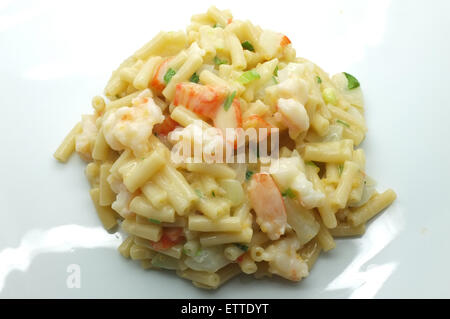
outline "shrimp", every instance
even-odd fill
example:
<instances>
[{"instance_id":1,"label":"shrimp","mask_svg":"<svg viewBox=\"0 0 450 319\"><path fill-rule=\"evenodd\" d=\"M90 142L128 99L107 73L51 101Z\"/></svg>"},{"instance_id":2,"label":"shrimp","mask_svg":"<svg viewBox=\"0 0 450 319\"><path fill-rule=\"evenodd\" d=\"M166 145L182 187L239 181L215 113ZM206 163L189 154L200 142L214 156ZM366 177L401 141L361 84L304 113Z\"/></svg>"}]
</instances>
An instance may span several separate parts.
<instances>
[{"instance_id":1,"label":"shrimp","mask_svg":"<svg viewBox=\"0 0 450 319\"><path fill-rule=\"evenodd\" d=\"M183 242L184 240L183 228L179 227L169 227L163 229L163 233L161 239L157 242L150 242L150 245L156 250L165 250L169 249L179 243Z\"/></svg>"},{"instance_id":2,"label":"shrimp","mask_svg":"<svg viewBox=\"0 0 450 319\"><path fill-rule=\"evenodd\" d=\"M284 234L287 224L287 217L285 205L282 196L278 187L270 175L265 173L258 173L253 175L252 179L248 188L249 196L252 206L256 214L256 221L260 226L261 230L266 233L271 240L276 240L280 238L280 236Z\"/></svg>"},{"instance_id":3,"label":"shrimp","mask_svg":"<svg viewBox=\"0 0 450 319\"><path fill-rule=\"evenodd\" d=\"M269 137L271 133L271 129L275 127L260 116L258 115L251 115L243 121L243 125L242 125L245 130L251 128L256 130L257 138L260 142ZM267 130L267 134L263 133L264 132L263 131L259 129L265 129Z\"/></svg>"},{"instance_id":4,"label":"shrimp","mask_svg":"<svg viewBox=\"0 0 450 319\"><path fill-rule=\"evenodd\" d=\"M243 123L243 127L244 129L253 128L258 129L262 128L266 128L268 131L268 133L270 133L270 129L274 127L258 115L252 115L245 119Z\"/></svg>"},{"instance_id":5,"label":"shrimp","mask_svg":"<svg viewBox=\"0 0 450 319\"><path fill-rule=\"evenodd\" d=\"M265 30L261 32L259 39L259 43L262 44L261 48L261 52L264 58L268 60L272 59L276 57L282 57L283 51L291 42L288 37L280 33L268 30Z\"/></svg>"},{"instance_id":6,"label":"shrimp","mask_svg":"<svg viewBox=\"0 0 450 319\"><path fill-rule=\"evenodd\" d=\"M235 130L242 127L242 115L239 98L234 98L232 104L228 110L225 110L225 108L219 108L213 120L214 126L220 130L224 136L226 142L233 146L235 150L237 148L238 136L242 134L241 130Z\"/></svg>"},{"instance_id":7,"label":"shrimp","mask_svg":"<svg viewBox=\"0 0 450 319\"><path fill-rule=\"evenodd\" d=\"M227 128L235 128L242 127L242 115L239 98L234 98L230 107L227 111L223 108L219 108L215 115L213 120L214 126L222 130L223 133L225 133Z\"/></svg>"},{"instance_id":8,"label":"shrimp","mask_svg":"<svg viewBox=\"0 0 450 319\"><path fill-rule=\"evenodd\" d=\"M133 102L133 107L122 107L111 111L105 114L105 119L103 123L103 131L106 141L112 149L119 151L128 148L132 149L135 156L140 156L146 153L149 149L148 139L152 132L153 126L164 121L164 117L160 108L156 105L151 97L151 92L147 89L140 94Z\"/></svg>"},{"instance_id":9,"label":"shrimp","mask_svg":"<svg viewBox=\"0 0 450 319\"><path fill-rule=\"evenodd\" d=\"M171 150L177 149L176 153L183 158L187 159L191 157L191 152L184 153L186 145L191 145L192 149L201 149L204 160L215 160L216 151L222 148L222 152L218 154L223 154L223 150L225 141L223 133L220 129L214 127L204 128L201 121L196 121L183 128L177 128L168 134L168 141L175 145ZM193 155L196 156L195 150Z\"/></svg>"},{"instance_id":10,"label":"shrimp","mask_svg":"<svg viewBox=\"0 0 450 319\"><path fill-rule=\"evenodd\" d=\"M278 110L281 115L284 122L289 129L289 134L292 139L296 139L299 134L308 130L310 124L309 122L309 118L304 106L300 103L293 99L287 99L279 98L277 106Z\"/></svg>"},{"instance_id":11,"label":"shrimp","mask_svg":"<svg viewBox=\"0 0 450 319\"><path fill-rule=\"evenodd\" d=\"M325 200L325 194L318 190L315 190L312 183L308 180L303 172L299 172L293 181L291 185L292 189L299 194L299 201L302 206L308 209L311 209L315 207L319 207L323 205L323 201Z\"/></svg>"},{"instance_id":12,"label":"shrimp","mask_svg":"<svg viewBox=\"0 0 450 319\"><path fill-rule=\"evenodd\" d=\"M172 58L168 58L164 60L160 62L160 63L156 69L156 71L150 83L150 84L153 88L159 92L163 91L166 85L164 78L169 68L169 62Z\"/></svg>"},{"instance_id":13,"label":"shrimp","mask_svg":"<svg viewBox=\"0 0 450 319\"><path fill-rule=\"evenodd\" d=\"M299 281L304 277L308 276L309 273L307 264L297 253L300 246L295 234L291 234L267 247L263 255L264 260L268 261L270 272L278 275L293 281Z\"/></svg>"},{"instance_id":14,"label":"shrimp","mask_svg":"<svg viewBox=\"0 0 450 319\"><path fill-rule=\"evenodd\" d=\"M286 36L284 35L281 40L280 43L281 47L285 47L290 44L291 44L291 43L290 39Z\"/></svg>"},{"instance_id":15,"label":"shrimp","mask_svg":"<svg viewBox=\"0 0 450 319\"><path fill-rule=\"evenodd\" d=\"M272 161L269 171L280 188L284 190L291 189L298 198L300 204L307 209L311 209L315 207L320 207L323 203L325 196L321 191L314 189L314 185L307 178L304 172L303 164L299 156L293 156L289 158L280 158L276 161Z\"/></svg>"},{"instance_id":16,"label":"shrimp","mask_svg":"<svg viewBox=\"0 0 450 319\"><path fill-rule=\"evenodd\" d=\"M129 205L130 203L133 198L133 194L130 193L127 189L123 183L119 183L115 182L117 183L110 183L110 185L115 189L113 190L117 193L116 200L112 203L111 208L117 212L118 214L124 218L132 217L135 214L130 210Z\"/></svg>"},{"instance_id":17,"label":"shrimp","mask_svg":"<svg viewBox=\"0 0 450 319\"><path fill-rule=\"evenodd\" d=\"M160 124L155 125L153 132L159 135L167 136L167 135L178 127L180 126L178 122L174 121L170 116L166 116L163 122Z\"/></svg>"},{"instance_id":18,"label":"shrimp","mask_svg":"<svg viewBox=\"0 0 450 319\"><path fill-rule=\"evenodd\" d=\"M179 83L176 87L175 97L173 102L175 106L181 105L200 115L204 116L213 120L220 106L222 106L228 94L228 91L225 87L196 84L197 83Z\"/></svg>"}]
</instances>

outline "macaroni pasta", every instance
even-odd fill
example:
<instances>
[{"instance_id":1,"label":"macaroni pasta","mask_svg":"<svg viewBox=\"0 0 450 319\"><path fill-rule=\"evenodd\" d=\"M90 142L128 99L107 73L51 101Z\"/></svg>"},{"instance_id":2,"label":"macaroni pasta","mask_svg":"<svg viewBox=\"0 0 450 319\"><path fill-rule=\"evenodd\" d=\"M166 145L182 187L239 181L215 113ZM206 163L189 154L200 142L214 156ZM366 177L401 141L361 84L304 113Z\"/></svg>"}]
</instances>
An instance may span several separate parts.
<instances>
[{"instance_id":1,"label":"macaroni pasta","mask_svg":"<svg viewBox=\"0 0 450 319\"><path fill-rule=\"evenodd\" d=\"M352 76L344 72L330 77L316 65L306 59L298 58L289 38L283 34L263 29L247 21L234 20L230 12L211 7L206 13L193 16L187 31L161 32L137 51L114 71L104 90L104 96L97 96L92 100L93 114L87 115L72 129L54 155L57 160L65 163L75 151L88 162L85 172L91 187L90 194L101 223L108 231L120 226L129 235L117 249L124 257L139 261L144 269L169 269L200 288L214 289L241 273L253 275L258 278L276 275L297 282L308 275L320 254L336 247L335 237L362 236L369 221L393 202L397 196L391 189L381 193L374 192L374 181L365 174L365 153L359 146L367 131L360 83ZM255 140L259 148L254 160L230 164L235 158L225 151L247 148ZM172 157L180 139L193 154L200 145L201 162L190 161L188 157L177 163ZM275 132L279 133L279 157L267 162L267 156L261 155L262 146L275 138ZM243 129L258 129L257 134L242 133ZM208 162L210 158L223 159L217 162ZM230 139L227 133L230 128L234 134ZM200 142L194 137L203 134Z\"/></svg>"}]
</instances>

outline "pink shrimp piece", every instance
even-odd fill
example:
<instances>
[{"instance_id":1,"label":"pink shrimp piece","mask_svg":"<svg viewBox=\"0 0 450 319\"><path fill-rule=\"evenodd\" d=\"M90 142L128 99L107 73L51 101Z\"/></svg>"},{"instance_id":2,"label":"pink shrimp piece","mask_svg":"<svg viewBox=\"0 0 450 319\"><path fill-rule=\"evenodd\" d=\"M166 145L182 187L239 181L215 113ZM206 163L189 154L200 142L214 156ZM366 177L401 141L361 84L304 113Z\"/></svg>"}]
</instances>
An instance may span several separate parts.
<instances>
[{"instance_id":1,"label":"pink shrimp piece","mask_svg":"<svg viewBox=\"0 0 450 319\"><path fill-rule=\"evenodd\" d=\"M236 97L233 101L232 106L234 110L236 119L237 127L242 127L242 116L241 105L239 99L236 99Z\"/></svg>"},{"instance_id":2,"label":"pink shrimp piece","mask_svg":"<svg viewBox=\"0 0 450 319\"><path fill-rule=\"evenodd\" d=\"M174 121L170 116L166 116L163 122L159 124L155 125L154 129L153 127L153 132L159 135L167 136L167 135L178 127L180 126L178 122Z\"/></svg>"},{"instance_id":3,"label":"pink shrimp piece","mask_svg":"<svg viewBox=\"0 0 450 319\"><path fill-rule=\"evenodd\" d=\"M176 86L175 98L173 102L175 106L181 105L200 115L204 116L213 120L218 109L218 108L222 106L228 94L228 90L223 87L195 84L197 83L181 83Z\"/></svg>"},{"instance_id":4,"label":"pink shrimp piece","mask_svg":"<svg viewBox=\"0 0 450 319\"><path fill-rule=\"evenodd\" d=\"M261 128L265 128L267 129L269 134L270 134L270 129L273 128L275 128L261 117L257 115L251 115L244 121L243 126L245 129L250 128L260 129Z\"/></svg>"},{"instance_id":5,"label":"pink shrimp piece","mask_svg":"<svg viewBox=\"0 0 450 319\"><path fill-rule=\"evenodd\" d=\"M261 117L257 115L252 115L243 121L243 128L246 129L252 128L256 130L258 137L257 137L260 142L269 137L271 133L271 128L276 128ZM267 134L263 134L260 129L265 129L267 130Z\"/></svg>"},{"instance_id":6,"label":"pink shrimp piece","mask_svg":"<svg viewBox=\"0 0 450 319\"><path fill-rule=\"evenodd\" d=\"M286 36L283 36L280 42L281 47L284 47L290 44L291 43L290 39Z\"/></svg>"},{"instance_id":7,"label":"pink shrimp piece","mask_svg":"<svg viewBox=\"0 0 450 319\"><path fill-rule=\"evenodd\" d=\"M164 82L164 77L167 72L169 68L169 64L170 58L164 60L159 64L153 77L150 84L153 88L159 92L163 91L166 85L165 80Z\"/></svg>"},{"instance_id":8,"label":"pink shrimp piece","mask_svg":"<svg viewBox=\"0 0 450 319\"><path fill-rule=\"evenodd\" d=\"M287 223L287 217L285 205L282 196L278 187L271 176L265 173L258 173L253 175L248 189L250 202L256 214L256 221L260 226L261 230L266 233L271 240L276 240L280 238L280 236L284 234Z\"/></svg>"},{"instance_id":9,"label":"pink shrimp piece","mask_svg":"<svg viewBox=\"0 0 450 319\"><path fill-rule=\"evenodd\" d=\"M181 227L170 227L168 228L164 228L162 237L161 238L158 242L151 242L150 240L150 245L156 250L167 250L179 243L181 243L184 241L184 237L183 230Z\"/></svg>"}]
</instances>

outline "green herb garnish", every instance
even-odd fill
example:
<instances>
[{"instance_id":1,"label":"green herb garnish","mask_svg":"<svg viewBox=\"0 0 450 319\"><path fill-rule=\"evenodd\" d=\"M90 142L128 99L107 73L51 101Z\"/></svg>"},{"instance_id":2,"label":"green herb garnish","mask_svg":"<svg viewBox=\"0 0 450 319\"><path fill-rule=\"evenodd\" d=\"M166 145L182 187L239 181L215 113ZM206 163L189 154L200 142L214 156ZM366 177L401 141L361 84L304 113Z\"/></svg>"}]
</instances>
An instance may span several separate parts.
<instances>
[{"instance_id":1,"label":"green herb garnish","mask_svg":"<svg viewBox=\"0 0 450 319\"><path fill-rule=\"evenodd\" d=\"M260 75L254 70L244 72L238 79L238 82L242 84L247 84L255 80L260 79Z\"/></svg>"},{"instance_id":2,"label":"green herb garnish","mask_svg":"<svg viewBox=\"0 0 450 319\"><path fill-rule=\"evenodd\" d=\"M344 127L350 128L350 125L346 122L339 119L337 119L336 122L340 124L346 126Z\"/></svg>"},{"instance_id":3,"label":"green herb garnish","mask_svg":"<svg viewBox=\"0 0 450 319\"><path fill-rule=\"evenodd\" d=\"M197 73L194 73L191 77L189 81L195 83L199 83L199 75L198 77Z\"/></svg>"},{"instance_id":4,"label":"green herb garnish","mask_svg":"<svg viewBox=\"0 0 450 319\"><path fill-rule=\"evenodd\" d=\"M215 197L216 197L215 193L216 192L212 191L212 196Z\"/></svg>"},{"instance_id":5,"label":"green herb garnish","mask_svg":"<svg viewBox=\"0 0 450 319\"><path fill-rule=\"evenodd\" d=\"M359 81L353 76L352 75L345 72L342 73L346 76L346 77L348 81L348 88L349 90L354 89L359 87L360 85Z\"/></svg>"},{"instance_id":6,"label":"green herb garnish","mask_svg":"<svg viewBox=\"0 0 450 319\"><path fill-rule=\"evenodd\" d=\"M279 69L278 64L274 70L273 74L274 76L278 76L278 71Z\"/></svg>"},{"instance_id":7,"label":"green herb garnish","mask_svg":"<svg viewBox=\"0 0 450 319\"><path fill-rule=\"evenodd\" d=\"M222 60L216 56L214 58L214 63L217 65L228 64L228 61L226 60Z\"/></svg>"},{"instance_id":8,"label":"green herb garnish","mask_svg":"<svg viewBox=\"0 0 450 319\"><path fill-rule=\"evenodd\" d=\"M342 164L341 163L338 167L339 176L341 176L344 168L344 165Z\"/></svg>"},{"instance_id":9,"label":"green herb garnish","mask_svg":"<svg viewBox=\"0 0 450 319\"><path fill-rule=\"evenodd\" d=\"M305 164L310 166L317 167L318 167L315 163L311 161L307 161Z\"/></svg>"},{"instance_id":10,"label":"green herb garnish","mask_svg":"<svg viewBox=\"0 0 450 319\"><path fill-rule=\"evenodd\" d=\"M199 256L201 254L202 250L203 249L199 249L195 254L195 256Z\"/></svg>"},{"instance_id":11,"label":"green herb garnish","mask_svg":"<svg viewBox=\"0 0 450 319\"><path fill-rule=\"evenodd\" d=\"M289 188L287 189L283 192L282 191L282 196L284 197L288 197L292 199L296 197L296 196L292 189Z\"/></svg>"},{"instance_id":12,"label":"green herb garnish","mask_svg":"<svg viewBox=\"0 0 450 319\"><path fill-rule=\"evenodd\" d=\"M317 83L321 84L322 83L322 79L318 76L316 78Z\"/></svg>"},{"instance_id":13,"label":"green herb garnish","mask_svg":"<svg viewBox=\"0 0 450 319\"><path fill-rule=\"evenodd\" d=\"M229 111L228 110L230 107L236 95L236 91L234 91L229 95L228 95L224 103L224 107L225 111Z\"/></svg>"},{"instance_id":14,"label":"green herb garnish","mask_svg":"<svg viewBox=\"0 0 450 319\"><path fill-rule=\"evenodd\" d=\"M254 52L255 50L252 44L248 41L245 41L242 43L242 47L247 50L250 51Z\"/></svg>"},{"instance_id":15,"label":"green herb garnish","mask_svg":"<svg viewBox=\"0 0 450 319\"><path fill-rule=\"evenodd\" d=\"M272 76L272 78L275 84L279 84L279 82L275 76Z\"/></svg>"},{"instance_id":16,"label":"green herb garnish","mask_svg":"<svg viewBox=\"0 0 450 319\"><path fill-rule=\"evenodd\" d=\"M203 198L203 195L201 191L197 189L194 190L197 195L199 198Z\"/></svg>"},{"instance_id":17,"label":"green herb garnish","mask_svg":"<svg viewBox=\"0 0 450 319\"><path fill-rule=\"evenodd\" d=\"M253 171L246 171L246 172L245 176L247 181L250 180L254 173Z\"/></svg>"},{"instance_id":18,"label":"green herb garnish","mask_svg":"<svg viewBox=\"0 0 450 319\"><path fill-rule=\"evenodd\" d=\"M247 251L248 250L248 246L243 244L235 243L235 247L236 246L240 249L244 251Z\"/></svg>"},{"instance_id":19,"label":"green herb garnish","mask_svg":"<svg viewBox=\"0 0 450 319\"><path fill-rule=\"evenodd\" d=\"M172 78L176 73L176 71L171 68L170 67L164 76L164 80L166 84L168 84Z\"/></svg>"},{"instance_id":20,"label":"green herb garnish","mask_svg":"<svg viewBox=\"0 0 450 319\"><path fill-rule=\"evenodd\" d=\"M149 218L148 220L153 223L157 224L161 224L161 221L155 219Z\"/></svg>"}]
</instances>

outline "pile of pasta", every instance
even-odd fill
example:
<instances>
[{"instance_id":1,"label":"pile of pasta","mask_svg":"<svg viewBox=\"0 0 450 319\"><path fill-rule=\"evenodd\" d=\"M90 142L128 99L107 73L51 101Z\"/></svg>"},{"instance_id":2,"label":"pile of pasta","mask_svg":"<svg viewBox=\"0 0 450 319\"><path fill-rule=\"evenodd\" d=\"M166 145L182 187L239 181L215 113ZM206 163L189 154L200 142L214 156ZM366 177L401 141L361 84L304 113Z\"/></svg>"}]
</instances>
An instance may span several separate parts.
<instances>
[{"instance_id":1,"label":"pile of pasta","mask_svg":"<svg viewBox=\"0 0 450 319\"><path fill-rule=\"evenodd\" d=\"M363 235L366 223L394 201L396 194L390 189L382 193L375 191L375 181L365 174L365 154L359 145L365 137L366 129L361 89L358 80L348 73L340 73L330 77L316 65L303 58L298 58L289 38L284 34L262 29L248 21L235 20L229 12L212 7L204 14L194 15L186 31L160 33L121 64L112 74L103 95L92 98L93 114L82 116L82 120L73 128L55 154L56 159L65 163L75 151L88 163L85 172L91 186L90 194L100 220L107 231L119 227L129 235L118 249L124 257L139 261L144 269L170 269L200 288L215 289L239 273L252 274L257 278L277 275L296 282L307 276L319 255L335 248L335 238ZM170 159L176 131L189 139L188 131L216 128L218 135L205 143L212 146L227 128L276 128L280 131L279 157L268 164L259 159L254 163L176 163Z\"/></svg>"}]
</instances>

